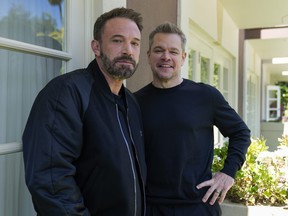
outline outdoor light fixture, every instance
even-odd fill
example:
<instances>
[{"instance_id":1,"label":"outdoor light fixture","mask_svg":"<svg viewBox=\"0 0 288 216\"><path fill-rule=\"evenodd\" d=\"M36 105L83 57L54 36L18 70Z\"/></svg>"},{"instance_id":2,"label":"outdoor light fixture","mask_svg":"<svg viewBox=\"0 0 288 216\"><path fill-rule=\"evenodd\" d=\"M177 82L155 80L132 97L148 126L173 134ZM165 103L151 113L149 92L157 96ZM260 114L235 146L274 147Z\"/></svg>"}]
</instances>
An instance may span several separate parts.
<instances>
[{"instance_id":1,"label":"outdoor light fixture","mask_svg":"<svg viewBox=\"0 0 288 216\"><path fill-rule=\"evenodd\" d=\"M272 58L272 64L288 64L288 57L278 57L276 58Z\"/></svg>"},{"instance_id":2,"label":"outdoor light fixture","mask_svg":"<svg viewBox=\"0 0 288 216\"><path fill-rule=\"evenodd\" d=\"M286 24L285 27L273 28L262 29L260 32L260 38L263 39L270 39L274 38L272 39L279 38L284 38L288 37L288 29Z\"/></svg>"}]
</instances>

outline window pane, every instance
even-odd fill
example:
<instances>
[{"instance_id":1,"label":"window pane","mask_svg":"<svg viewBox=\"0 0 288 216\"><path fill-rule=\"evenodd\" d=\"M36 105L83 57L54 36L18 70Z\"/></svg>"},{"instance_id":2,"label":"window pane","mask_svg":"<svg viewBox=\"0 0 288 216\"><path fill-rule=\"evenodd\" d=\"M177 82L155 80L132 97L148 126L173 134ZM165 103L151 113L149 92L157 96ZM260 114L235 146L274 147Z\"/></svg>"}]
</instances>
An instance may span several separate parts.
<instances>
[{"instance_id":1,"label":"window pane","mask_svg":"<svg viewBox=\"0 0 288 216\"><path fill-rule=\"evenodd\" d=\"M63 22L64 10L64 0L11 0L7 1L2 1L0 9L0 37L2 37L19 41L41 46L65 51L64 46L64 33L65 27Z\"/></svg>"},{"instance_id":2,"label":"window pane","mask_svg":"<svg viewBox=\"0 0 288 216\"><path fill-rule=\"evenodd\" d=\"M22 152L12 154L4 155L0 155L0 192L1 190L0 197L0 216L36 216L36 213L34 211L31 200L31 196L29 193L24 180L24 170Z\"/></svg>"},{"instance_id":3,"label":"window pane","mask_svg":"<svg viewBox=\"0 0 288 216\"><path fill-rule=\"evenodd\" d=\"M209 84L209 70L210 60L209 58L201 57L201 82Z\"/></svg>"},{"instance_id":4,"label":"window pane","mask_svg":"<svg viewBox=\"0 0 288 216\"><path fill-rule=\"evenodd\" d=\"M214 66L213 82L213 86L219 89L220 87L219 81L220 71L220 65L215 63Z\"/></svg>"},{"instance_id":5,"label":"window pane","mask_svg":"<svg viewBox=\"0 0 288 216\"><path fill-rule=\"evenodd\" d=\"M227 68L225 66L223 69L223 94L226 100L228 100L228 96L229 84L228 80L229 76L229 73Z\"/></svg>"},{"instance_id":6,"label":"window pane","mask_svg":"<svg viewBox=\"0 0 288 216\"><path fill-rule=\"evenodd\" d=\"M228 91L228 87L229 83L228 81L229 75L228 70L225 66L223 69L223 89L226 91Z\"/></svg>"},{"instance_id":7,"label":"window pane","mask_svg":"<svg viewBox=\"0 0 288 216\"><path fill-rule=\"evenodd\" d=\"M31 106L36 96L46 83L54 77L64 72L62 66L63 62L60 60L22 53L0 49L0 63L1 67L0 74L0 143L20 142L21 140L22 131L26 122L28 114L30 111Z\"/></svg>"},{"instance_id":8,"label":"window pane","mask_svg":"<svg viewBox=\"0 0 288 216\"><path fill-rule=\"evenodd\" d=\"M188 54L188 79L192 80L196 77L193 76L195 76L196 66L196 51L194 50L190 50Z\"/></svg>"},{"instance_id":9,"label":"window pane","mask_svg":"<svg viewBox=\"0 0 288 216\"><path fill-rule=\"evenodd\" d=\"M251 134L255 134L255 133L257 130L257 126L255 123L257 120L257 103L258 101L256 97L255 97L257 89L257 75L253 74L255 73L250 73L249 79L247 81L247 99L246 108L247 124L248 124L251 131Z\"/></svg>"}]
</instances>

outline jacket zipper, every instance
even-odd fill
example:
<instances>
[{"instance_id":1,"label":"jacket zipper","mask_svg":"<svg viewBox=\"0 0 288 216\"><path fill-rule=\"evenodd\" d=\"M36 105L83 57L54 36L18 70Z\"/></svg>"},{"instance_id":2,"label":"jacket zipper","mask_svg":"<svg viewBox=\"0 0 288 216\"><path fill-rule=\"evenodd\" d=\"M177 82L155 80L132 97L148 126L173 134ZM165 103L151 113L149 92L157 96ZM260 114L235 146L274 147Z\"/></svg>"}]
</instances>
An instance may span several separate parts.
<instances>
[{"instance_id":1,"label":"jacket zipper","mask_svg":"<svg viewBox=\"0 0 288 216\"><path fill-rule=\"evenodd\" d=\"M134 140L133 138L131 129L130 124L129 118L128 115L129 112L127 107L127 121L128 127L130 138L132 142L132 144L136 149ZM145 187L143 183L143 176L141 174L140 164L137 154L135 154L135 159L136 161L139 165L140 172L140 176L142 184L142 189L145 190ZM143 210L143 215L146 215L146 206L145 195L141 197L145 200L142 201L144 212ZM140 181L139 184L139 185L141 189Z\"/></svg>"},{"instance_id":2,"label":"jacket zipper","mask_svg":"<svg viewBox=\"0 0 288 216\"><path fill-rule=\"evenodd\" d=\"M129 156L130 161L131 165L132 172L133 174L134 186L134 216L138 215L137 214L137 196L136 177L135 170L132 157L130 148L127 140L124 134L122 126L120 121L118 108L118 104L116 104L116 109L117 119L121 132L122 135L124 139Z\"/></svg>"}]
</instances>

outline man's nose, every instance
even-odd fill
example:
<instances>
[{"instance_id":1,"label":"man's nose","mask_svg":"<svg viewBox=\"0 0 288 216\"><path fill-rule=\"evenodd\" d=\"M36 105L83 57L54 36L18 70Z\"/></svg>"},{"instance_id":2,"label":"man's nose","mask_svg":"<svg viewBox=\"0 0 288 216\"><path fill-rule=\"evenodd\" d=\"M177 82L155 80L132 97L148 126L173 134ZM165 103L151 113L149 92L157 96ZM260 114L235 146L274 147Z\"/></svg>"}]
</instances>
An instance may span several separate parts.
<instances>
[{"instance_id":1,"label":"man's nose","mask_svg":"<svg viewBox=\"0 0 288 216\"><path fill-rule=\"evenodd\" d=\"M131 56L133 53L132 45L129 43L125 43L123 48L123 52L122 50L123 54L129 55L127 56Z\"/></svg>"},{"instance_id":2,"label":"man's nose","mask_svg":"<svg viewBox=\"0 0 288 216\"><path fill-rule=\"evenodd\" d=\"M171 57L169 51L164 51L162 54L162 59L166 60L166 61L171 59Z\"/></svg>"}]
</instances>

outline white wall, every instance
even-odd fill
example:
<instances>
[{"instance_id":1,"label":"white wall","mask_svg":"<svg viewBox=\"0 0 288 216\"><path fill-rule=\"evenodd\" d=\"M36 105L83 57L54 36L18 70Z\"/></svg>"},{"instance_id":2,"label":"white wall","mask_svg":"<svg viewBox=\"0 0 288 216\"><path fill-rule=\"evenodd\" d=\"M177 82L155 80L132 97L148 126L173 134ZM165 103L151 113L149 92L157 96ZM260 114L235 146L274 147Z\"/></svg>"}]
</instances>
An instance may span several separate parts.
<instances>
[{"instance_id":1,"label":"white wall","mask_svg":"<svg viewBox=\"0 0 288 216\"><path fill-rule=\"evenodd\" d=\"M215 40L217 40L217 9L216 0L205 0L207 1L199 0L189 0L191 1L183 0L179 0L179 19L181 26L182 30L187 34L189 31L189 19L193 20L196 23Z\"/></svg>"},{"instance_id":2,"label":"white wall","mask_svg":"<svg viewBox=\"0 0 288 216\"><path fill-rule=\"evenodd\" d=\"M238 57L238 30L232 19L229 16L222 6L221 3L217 4L218 0L205 0L207 1L199 0L189 0L191 1L183 0L179 0L179 23L181 27L185 34L189 34L189 20L191 20L195 23L207 34L208 34L215 43L219 43L225 49L230 52L233 56Z\"/></svg>"},{"instance_id":3,"label":"white wall","mask_svg":"<svg viewBox=\"0 0 288 216\"><path fill-rule=\"evenodd\" d=\"M223 10L223 24L222 35L220 42L224 48L228 50L231 54L237 58L238 58L238 52L239 36L238 29L231 18L229 16L225 10Z\"/></svg>"}]
</instances>

